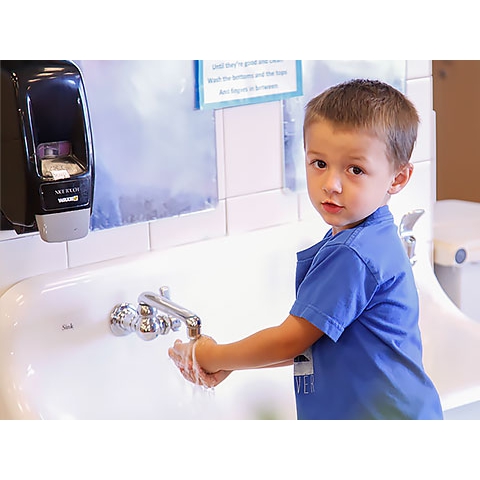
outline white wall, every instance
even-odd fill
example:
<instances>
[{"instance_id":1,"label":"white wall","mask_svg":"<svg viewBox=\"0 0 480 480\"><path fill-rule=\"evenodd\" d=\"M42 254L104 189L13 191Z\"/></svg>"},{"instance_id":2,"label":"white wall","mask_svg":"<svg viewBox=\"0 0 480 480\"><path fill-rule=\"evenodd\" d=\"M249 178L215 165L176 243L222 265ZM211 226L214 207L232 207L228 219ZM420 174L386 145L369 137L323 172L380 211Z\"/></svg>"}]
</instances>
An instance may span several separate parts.
<instances>
[{"instance_id":1,"label":"white wall","mask_svg":"<svg viewBox=\"0 0 480 480\"><path fill-rule=\"evenodd\" d=\"M232 235L291 222L318 222L319 237L327 230L310 205L306 194L298 194L283 190L282 165L283 132L281 102L271 102L262 104L237 107L216 111L219 206L214 210L100 231L90 232L86 238L58 244L44 243L36 233L20 236L10 232L0 232L0 295L16 282L31 276L125 256L226 235ZM412 160L415 164L414 176L404 191L392 198L391 207L398 223L402 214L412 209L424 208L426 213L418 223L417 231L418 248L431 256L432 234L432 208L435 192L434 116L432 108L432 82L431 61L407 61L407 96L413 101L420 113L421 125Z\"/></svg>"}]
</instances>

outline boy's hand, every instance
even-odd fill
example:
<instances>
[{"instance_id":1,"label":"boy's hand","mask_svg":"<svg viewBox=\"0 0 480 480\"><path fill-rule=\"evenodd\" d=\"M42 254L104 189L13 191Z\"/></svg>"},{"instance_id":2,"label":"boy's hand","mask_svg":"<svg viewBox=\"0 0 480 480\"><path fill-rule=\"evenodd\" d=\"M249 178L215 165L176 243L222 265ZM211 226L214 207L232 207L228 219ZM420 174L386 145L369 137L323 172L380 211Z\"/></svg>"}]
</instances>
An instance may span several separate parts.
<instances>
[{"instance_id":1,"label":"boy's hand","mask_svg":"<svg viewBox=\"0 0 480 480\"><path fill-rule=\"evenodd\" d=\"M199 385L209 388L214 387L223 381L231 372L227 371L221 371L214 373L206 373L203 369L196 361L195 356L195 349L198 343L210 342L214 342L214 340L207 336L202 335L201 337L196 340L184 343L180 340L176 340L173 347L169 348L168 353L170 357L178 368L186 380Z\"/></svg>"}]
</instances>

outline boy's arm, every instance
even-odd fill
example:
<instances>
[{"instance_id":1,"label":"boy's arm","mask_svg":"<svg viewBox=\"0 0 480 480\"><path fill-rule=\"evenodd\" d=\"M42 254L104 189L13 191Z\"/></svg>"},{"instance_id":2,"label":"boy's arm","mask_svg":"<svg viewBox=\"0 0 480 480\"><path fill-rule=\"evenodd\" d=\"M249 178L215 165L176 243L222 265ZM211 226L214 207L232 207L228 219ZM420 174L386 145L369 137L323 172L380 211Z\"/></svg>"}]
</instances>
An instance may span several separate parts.
<instances>
[{"instance_id":1,"label":"boy's arm","mask_svg":"<svg viewBox=\"0 0 480 480\"><path fill-rule=\"evenodd\" d=\"M221 371L229 371L274 366L291 364L294 358L303 352L323 335L322 331L303 318L290 315L282 324L262 330L237 342L226 344L216 344L213 340L206 337L204 341L201 337L197 343L195 353L198 364L207 372L213 373Z\"/></svg>"}]
</instances>

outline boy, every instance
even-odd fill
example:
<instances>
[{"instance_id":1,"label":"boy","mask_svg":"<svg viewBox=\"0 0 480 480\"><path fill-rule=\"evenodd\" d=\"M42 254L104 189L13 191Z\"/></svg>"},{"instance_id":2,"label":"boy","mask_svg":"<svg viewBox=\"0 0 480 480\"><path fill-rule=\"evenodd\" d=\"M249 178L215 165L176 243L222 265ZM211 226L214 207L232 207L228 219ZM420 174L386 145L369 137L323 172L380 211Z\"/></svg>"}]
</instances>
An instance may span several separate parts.
<instances>
[{"instance_id":1,"label":"boy","mask_svg":"<svg viewBox=\"0 0 480 480\"><path fill-rule=\"evenodd\" d=\"M219 345L211 338L203 336L193 344L184 344L177 340L168 353L188 380L214 387L234 370L294 364L294 382L298 419L442 419L442 411L437 391L423 369L421 340L418 325L418 297L410 264L399 238L387 203L391 195L400 192L408 182L413 170L410 158L416 138L419 117L411 102L389 85L377 81L354 80L329 88L307 104L304 125L307 188L312 204L331 228L322 241L297 255L296 299L286 320L280 325L262 330L238 342Z\"/></svg>"}]
</instances>

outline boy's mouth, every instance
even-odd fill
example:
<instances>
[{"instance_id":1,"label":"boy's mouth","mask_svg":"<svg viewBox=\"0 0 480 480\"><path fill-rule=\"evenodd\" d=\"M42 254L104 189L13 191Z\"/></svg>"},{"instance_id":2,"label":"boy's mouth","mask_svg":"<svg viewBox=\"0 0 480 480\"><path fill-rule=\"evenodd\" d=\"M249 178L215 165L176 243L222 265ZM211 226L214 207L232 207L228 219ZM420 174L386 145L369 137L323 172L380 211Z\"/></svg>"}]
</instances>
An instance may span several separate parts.
<instances>
[{"instance_id":1,"label":"boy's mouth","mask_svg":"<svg viewBox=\"0 0 480 480\"><path fill-rule=\"evenodd\" d=\"M333 214L337 213L343 209L345 207L341 206L329 201L325 201L321 203L323 208L327 213L333 213Z\"/></svg>"}]
</instances>

